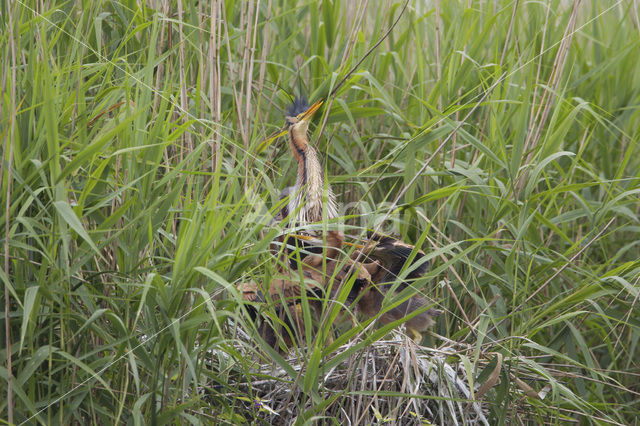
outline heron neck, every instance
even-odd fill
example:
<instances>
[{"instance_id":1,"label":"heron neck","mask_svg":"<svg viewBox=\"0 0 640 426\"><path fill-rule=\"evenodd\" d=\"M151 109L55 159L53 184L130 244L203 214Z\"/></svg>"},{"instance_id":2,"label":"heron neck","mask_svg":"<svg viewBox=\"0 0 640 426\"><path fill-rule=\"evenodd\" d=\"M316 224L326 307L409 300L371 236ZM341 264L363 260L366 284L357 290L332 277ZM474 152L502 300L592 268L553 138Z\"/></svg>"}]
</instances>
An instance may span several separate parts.
<instances>
[{"instance_id":1,"label":"heron neck","mask_svg":"<svg viewBox=\"0 0 640 426\"><path fill-rule=\"evenodd\" d=\"M313 148L308 146L304 153L298 160L298 172L296 184L300 188L306 188L309 200L314 199L321 200L321 196L324 184L324 174L316 152Z\"/></svg>"},{"instance_id":2,"label":"heron neck","mask_svg":"<svg viewBox=\"0 0 640 426\"><path fill-rule=\"evenodd\" d=\"M298 163L298 172L296 182L296 190L297 194L293 203L290 207L290 211L293 211L299 207L297 221L301 223L322 221L323 204L324 174L317 153L314 148L309 145L306 136L304 141L291 137L290 141L294 155ZM325 206L327 210L327 217L332 218L337 217L337 209L335 203L335 198L330 188L328 186Z\"/></svg>"}]
</instances>

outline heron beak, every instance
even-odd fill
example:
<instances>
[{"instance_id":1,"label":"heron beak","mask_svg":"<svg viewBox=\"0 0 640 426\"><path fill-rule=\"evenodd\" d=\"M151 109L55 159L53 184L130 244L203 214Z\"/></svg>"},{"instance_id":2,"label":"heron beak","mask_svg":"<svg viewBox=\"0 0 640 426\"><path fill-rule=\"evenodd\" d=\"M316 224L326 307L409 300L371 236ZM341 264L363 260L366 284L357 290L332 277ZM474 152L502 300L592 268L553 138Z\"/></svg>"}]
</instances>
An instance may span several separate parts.
<instances>
[{"instance_id":1,"label":"heron beak","mask_svg":"<svg viewBox=\"0 0 640 426\"><path fill-rule=\"evenodd\" d=\"M352 243L345 241L343 241L343 244L349 246L354 247L360 249L366 248L365 247L365 245L360 244Z\"/></svg>"},{"instance_id":2,"label":"heron beak","mask_svg":"<svg viewBox=\"0 0 640 426\"><path fill-rule=\"evenodd\" d=\"M290 236L303 240L310 241L311 243L322 244L322 243L321 239L316 238L305 235L292 233L294 234L290 234ZM343 244L349 246L361 249L365 248L365 245L347 242L348 241L343 241Z\"/></svg>"},{"instance_id":3,"label":"heron beak","mask_svg":"<svg viewBox=\"0 0 640 426\"><path fill-rule=\"evenodd\" d=\"M320 107L323 103L323 101L322 100L318 100L306 111L302 114L300 120L306 120L311 119L311 118Z\"/></svg>"}]
</instances>

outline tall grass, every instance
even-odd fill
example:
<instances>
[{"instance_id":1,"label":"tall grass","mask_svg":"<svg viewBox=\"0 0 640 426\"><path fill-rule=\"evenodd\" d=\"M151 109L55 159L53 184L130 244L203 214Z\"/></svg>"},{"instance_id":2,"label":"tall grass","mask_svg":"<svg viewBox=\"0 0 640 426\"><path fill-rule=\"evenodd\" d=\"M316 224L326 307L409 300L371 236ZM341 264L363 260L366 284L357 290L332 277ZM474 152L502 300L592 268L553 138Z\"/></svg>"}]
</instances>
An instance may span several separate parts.
<instances>
[{"instance_id":1,"label":"tall grass","mask_svg":"<svg viewBox=\"0 0 640 426\"><path fill-rule=\"evenodd\" d=\"M447 363L460 366L468 386L476 391L491 422L582 422L627 424L639 416L639 330L640 96L640 28L638 2L495 1L459 2L410 2L327 1L93 2L84 0L32 2L2 2L0 133L2 137L3 316L2 385L1 416L13 423L140 423L341 422L419 422L417 417L378 402L387 396L400 405L431 396L441 408L452 398L405 391L385 394L385 389L346 379L338 390L325 380L330 369L364 358L389 330L358 327L328 341L329 324L292 358L282 357L260 339L239 300L235 285L248 279L267 280L274 272L267 246L277 233L266 226L268 213L276 207L278 191L294 181L295 167L283 141L270 139L283 126L283 113L292 95L302 92L314 100L329 94L343 77L346 81L328 101L312 132L351 231L379 227L421 246L433 263L428 276L413 285L445 310L427 343L435 348L447 346ZM265 380L286 386L285 411L271 414L258 389ZM347 78L347 73L403 13L388 37Z\"/></svg>"}]
</instances>

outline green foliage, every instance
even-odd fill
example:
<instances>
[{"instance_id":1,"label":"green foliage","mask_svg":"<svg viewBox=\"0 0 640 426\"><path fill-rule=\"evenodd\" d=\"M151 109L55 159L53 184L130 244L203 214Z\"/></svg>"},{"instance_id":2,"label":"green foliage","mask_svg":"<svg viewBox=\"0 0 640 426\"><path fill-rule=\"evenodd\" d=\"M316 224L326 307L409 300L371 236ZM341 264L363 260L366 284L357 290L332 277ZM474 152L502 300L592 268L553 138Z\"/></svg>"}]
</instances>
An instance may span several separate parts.
<instances>
[{"instance_id":1,"label":"green foliage","mask_svg":"<svg viewBox=\"0 0 640 426\"><path fill-rule=\"evenodd\" d=\"M50 1L46 9L32 9L29 2L3 2L0 44L3 59L0 131L3 141L1 180L3 320L9 319L10 351L3 326L0 377L5 390L11 376L13 407L0 397L0 414L16 423L229 423L282 421L344 423L340 406L364 423L420 420L425 413L389 411L352 401L387 396L403 403L426 395L371 392L345 384L340 392L326 388L323 378L331 368L349 363L392 328L367 328L367 321L329 341L330 321L289 359L280 355L259 338L235 286L250 280L268 280L275 272L268 245L278 233L267 227L269 214L276 209L278 190L293 183L296 167L281 138L265 144L283 126L283 112L293 94L305 93L312 101L329 94L345 76L347 81L324 107L312 131L351 232L377 227L420 245L434 263L427 277L412 285L446 311L437 321L432 345L455 341L459 350L448 359L461 365L471 389L495 379L484 395L492 422L582 421L626 424L640 416L638 401L640 232L640 82L638 4L633 2L481 2L440 2L437 7L421 1L373 3L343 1L171 2L168 8L149 2ZM269 362L285 373L292 412L273 413L254 385L273 376L256 367ZM397 25L373 53L348 74L402 13ZM324 303L324 318L336 318L340 306ZM276 320L272 306L263 314Z\"/></svg>"}]
</instances>

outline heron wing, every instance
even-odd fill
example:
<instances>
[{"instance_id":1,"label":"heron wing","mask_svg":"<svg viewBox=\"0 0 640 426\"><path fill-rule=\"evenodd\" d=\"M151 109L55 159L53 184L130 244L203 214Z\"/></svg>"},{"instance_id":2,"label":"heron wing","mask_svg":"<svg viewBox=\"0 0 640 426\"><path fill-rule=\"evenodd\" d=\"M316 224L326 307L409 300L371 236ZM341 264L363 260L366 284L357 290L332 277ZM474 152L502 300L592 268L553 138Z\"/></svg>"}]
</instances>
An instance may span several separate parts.
<instances>
[{"instance_id":1,"label":"heron wing","mask_svg":"<svg viewBox=\"0 0 640 426\"><path fill-rule=\"evenodd\" d=\"M370 272L373 282L377 284L390 284L397 280L401 273L406 267L413 268L407 275L405 280L399 285L398 291L406 288L409 284L407 281L421 277L428 271L429 263L425 258L425 253L411 245L397 239L377 234L371 234L368 239L360 251L356 251L355 256L359 259L363 258L377 262L379 265L375 271L371 270ZM415 251L415 255L409 266L407 264L411 256Z\"/></svg>"}]
</instances>

